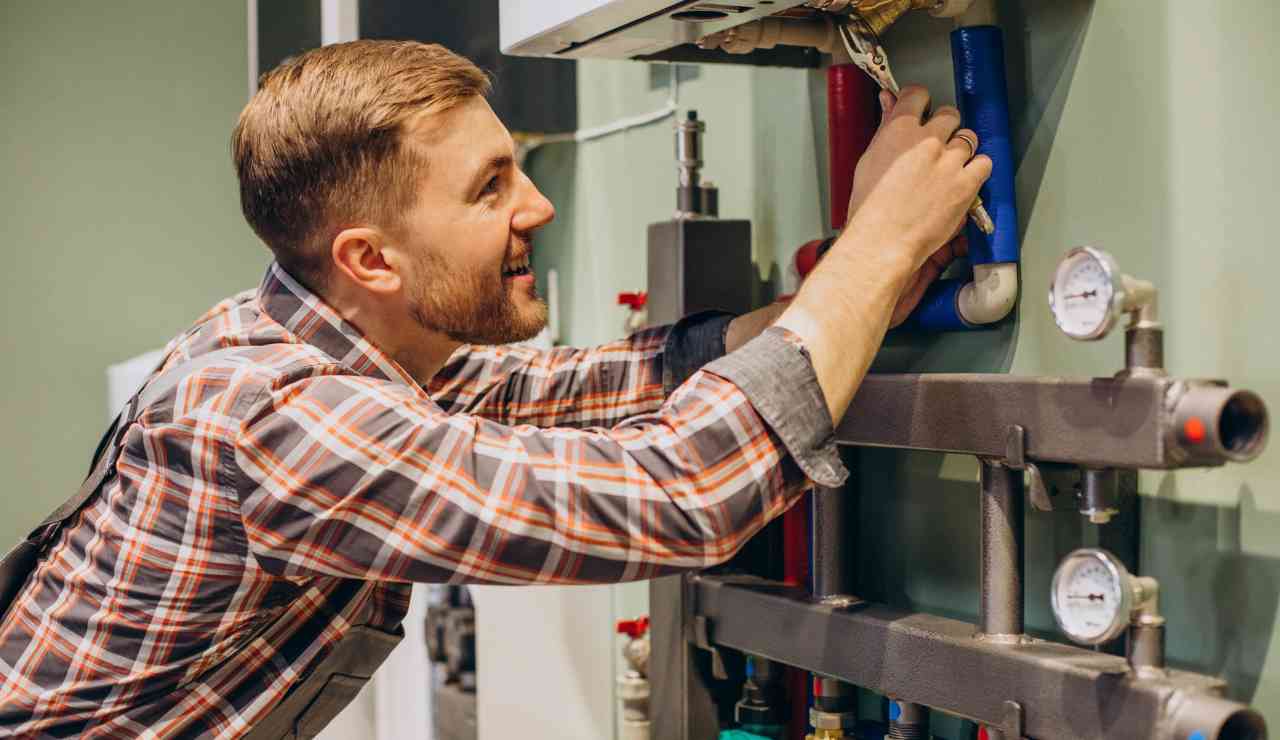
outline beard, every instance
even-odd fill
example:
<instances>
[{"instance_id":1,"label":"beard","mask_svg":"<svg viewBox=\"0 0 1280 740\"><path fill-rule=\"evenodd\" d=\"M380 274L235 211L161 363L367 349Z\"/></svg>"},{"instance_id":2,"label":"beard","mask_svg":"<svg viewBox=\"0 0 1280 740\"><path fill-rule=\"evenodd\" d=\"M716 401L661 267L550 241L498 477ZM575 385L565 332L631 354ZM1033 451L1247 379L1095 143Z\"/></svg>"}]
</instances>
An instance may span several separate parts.
<instances>
[{"instance_id":1,"label":"beard","mask_svg":"<svg viewBox=\"0 0 1280 740\"><path fill-rule=\"evenodd\" d=\"M455 341L467 344L492 345L524 341L534 337L547 325L548 307L535 290L524 306L517 302L516 292L524 292L514 281L503 280L500 264L493 272L478 268L468 273L454 269L439 255L428 253L422 256L418 269L421 277L413 292L409 315L424 329L442 334Z\"/></svg>"}]
</instances>

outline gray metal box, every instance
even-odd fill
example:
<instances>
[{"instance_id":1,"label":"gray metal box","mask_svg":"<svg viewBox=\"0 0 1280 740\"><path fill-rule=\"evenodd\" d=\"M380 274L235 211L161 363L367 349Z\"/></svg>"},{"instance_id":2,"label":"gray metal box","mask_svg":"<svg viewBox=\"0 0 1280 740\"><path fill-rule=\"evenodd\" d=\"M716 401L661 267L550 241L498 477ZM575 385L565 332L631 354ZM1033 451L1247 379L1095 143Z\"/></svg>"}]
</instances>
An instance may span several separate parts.
<instances>
[{"instance_id":1,"label":"gray metal box","mask_svg":"<svg viewBox=\"0 0 1280 740\"><path fill-rule=\"evenodd\" d=\"M741 314L753 309L759 278L751 258L751 225L749 220L683 219L650 224L648 228L648 291L647 312L650 325L670 324L686 315L705 310L716 309Z\"/></svg>"}]
</instances>

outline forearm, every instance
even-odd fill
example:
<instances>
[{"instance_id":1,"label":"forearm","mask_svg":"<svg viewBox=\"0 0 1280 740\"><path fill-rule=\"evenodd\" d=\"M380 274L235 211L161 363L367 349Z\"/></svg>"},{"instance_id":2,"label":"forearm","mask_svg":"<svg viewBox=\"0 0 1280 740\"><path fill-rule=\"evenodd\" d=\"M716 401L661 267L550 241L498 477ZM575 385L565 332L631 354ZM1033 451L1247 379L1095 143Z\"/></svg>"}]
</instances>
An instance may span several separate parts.
<instances>
[{"instance_id":1,"label":"forearm","mask_svg":"<svg viewBox=\"0 0 1280 740\"><path fill-rule=\"evenodd\" d=\"M900 257L901 250L884 249L882 237L849 229L808 277L798 293L774 324L798 335L809 353L819 385L823 390L834 425L842 418L876 353L888 328L893 309L915 266Z\"/></svg>"}]
</instances>

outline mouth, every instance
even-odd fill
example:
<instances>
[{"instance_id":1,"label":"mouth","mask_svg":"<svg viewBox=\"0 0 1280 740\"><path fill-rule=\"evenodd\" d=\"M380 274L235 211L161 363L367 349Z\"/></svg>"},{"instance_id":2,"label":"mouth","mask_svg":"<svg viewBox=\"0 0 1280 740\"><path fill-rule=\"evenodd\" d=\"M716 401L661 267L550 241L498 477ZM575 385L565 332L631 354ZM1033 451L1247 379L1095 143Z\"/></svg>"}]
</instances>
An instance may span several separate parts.
<instances>
[{"instance_id":1,"label":"mouth","mask_svg":"<svg viewBox=\"0 0 1280 740\"><path fill-rule=\"evenodd\" d=\"M502 276L504 279L518 277L532 274L528 253L525 254L506 263L502 270Z\"/></svg>"}]
</instances>

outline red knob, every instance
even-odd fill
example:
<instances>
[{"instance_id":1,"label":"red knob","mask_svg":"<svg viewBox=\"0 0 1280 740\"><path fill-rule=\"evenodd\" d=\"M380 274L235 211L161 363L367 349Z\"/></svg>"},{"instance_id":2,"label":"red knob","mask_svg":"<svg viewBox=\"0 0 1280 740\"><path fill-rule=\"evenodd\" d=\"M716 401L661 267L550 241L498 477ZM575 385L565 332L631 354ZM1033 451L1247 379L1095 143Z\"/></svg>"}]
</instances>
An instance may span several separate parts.
<instances>
[{"instance_id":1,"label":"red knob","mask_svg":"<svg viewBox=\"0 0 1280 740\"><path fill-rule=\"evenodd\" d=\"M794 258L794 262L797 274L801 278L806 277L816 265L819 258L818 249L824 240L819 239L810 241L799 248L795 254Z\"/></svg>"},{"instance_id":2,"label":"red knob","mask_svg":"<svg viewBox=\"0 0 1280 740\"><path fill-rule=\"evenodd\" d=\"M633 310L641 310L647 305L647 292L620 292L617 297L617 305L625 305L629 307Z\"/></svg>"},{"instance_id":3,"label":"red knob","mask_svg":"<svg viewBox=\"0 0 1280 740\"><path fill-rule=\"evenodd\" d=\"M624 634L633 639L637 639L645 634L649 627L649 618L644 616L633 620L621 620L616 623L616 632L619 634Z\"/></svg>"}]
</instances>

